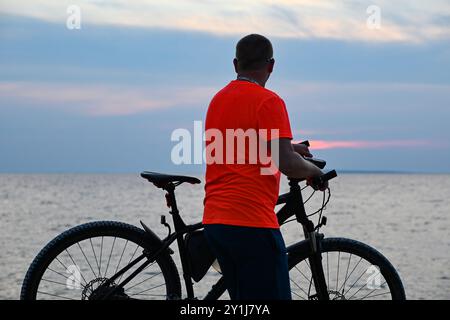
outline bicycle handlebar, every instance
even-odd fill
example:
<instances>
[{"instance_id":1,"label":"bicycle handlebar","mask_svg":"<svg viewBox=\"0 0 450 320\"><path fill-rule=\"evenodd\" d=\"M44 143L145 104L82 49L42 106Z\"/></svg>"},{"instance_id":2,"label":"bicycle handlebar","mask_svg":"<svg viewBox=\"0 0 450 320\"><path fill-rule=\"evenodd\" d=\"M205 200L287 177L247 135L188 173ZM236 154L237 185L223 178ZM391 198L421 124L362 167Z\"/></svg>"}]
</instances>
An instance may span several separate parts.
<instances>
[{"instance_id":1,"label":"bicycle handlebar","mask_svg":"<svg viewBox=\"0 0 450 320\"><path fill-rule=\"evenodd\" d=\"M338 176L336 170L331 170L318 177L313 178L311 182L311 185L318 188L324 184L326 182ZM326 165L326 161L321 159L304 157L304 159L310 162L315 165L321 169L323 169ZM300 180L291 178L287 178L291 181L302 181Z\"/></svg>"},{"instance_id":2,"label":"bicycle handlebar","mask_svg":"<svg viewBox=\"0 0 450 320\"><path fill-rule=\"evenodd\" d=\"M321 169L323 169L326 165L326 161L321 159L319 159L312 157L304 157L304 159L312 163ZM310 142L307 140L303 141L298 144L306 145L304 146L310 147Z\"/></svg>"},{"instance_id":3,"label":"bicycle handlebar","mask_svg":"<svg viewBox=\"0 0 450 320\"><path fill-rule=\"evenodd\" d=\"M336 170L332 170L327 172L320 176L316 177L312 180L312 184L315 186L320 186L324 184L326 182L338 176ZM309 158L310 157L304 157L304 159L310 162L315 165L320 169L324 169L326 165L326 161L321 159L318 159L313 157ZM308 140L306 140L299 143L302 144L310 148L310 144Z\"/></svg>"},{"instance_id":4,"label":"bicycle handlebar","mask_svg":"<svg viewBox=\"0 0 450 320\"><path fill-rule=\"evenodd\" d=\"M320 186L324 184L326 182L338 176L336 170L331 170L320 176L316 177L312 179L312 185L316 186Z\"/></svg>"}]
</instances>

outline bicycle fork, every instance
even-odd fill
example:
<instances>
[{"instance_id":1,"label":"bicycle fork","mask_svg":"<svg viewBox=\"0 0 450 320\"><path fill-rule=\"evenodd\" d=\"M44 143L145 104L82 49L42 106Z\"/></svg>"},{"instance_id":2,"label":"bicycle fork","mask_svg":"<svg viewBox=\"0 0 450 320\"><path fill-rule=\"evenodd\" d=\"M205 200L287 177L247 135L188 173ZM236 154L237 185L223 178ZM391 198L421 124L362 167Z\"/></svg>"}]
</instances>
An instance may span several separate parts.
<instances>
[{"instance_id":1,"label":"bicycle fork","mask_svg":"<svg viewBox=\"0 0 450 320\"><path fill-rule=\"evenodd\" d=\"M309 265L311 270L313 283L316 289L316 297L320 300L329 300L329 297L327 285L322 264L321 247L321 242L323 238L323 235L316 232L313 221L309 220L305 210L301 190L298 184L292 181L289 182L291 191L290 193L293 198L296 199L293 206L297 221L302 224L305 239L309 241L310 245Z\"/></svg>"},{"instance_id":2,"label":"bicycle fork","mask_svg":"<svg viewBox=\"0 0 450 320\"><path fill-rule=\"evenodd\" d=\"M308 232L307 233L305 229L305 237L309 240L311 252L310 256L308 258L312 275L313 282L316 289L316 295L318 300L329 300L329 295L326 281L322 263L321 246L321 242L323 238L323 234L320 234L315 231Z\"/></svg>"}]
</instances>

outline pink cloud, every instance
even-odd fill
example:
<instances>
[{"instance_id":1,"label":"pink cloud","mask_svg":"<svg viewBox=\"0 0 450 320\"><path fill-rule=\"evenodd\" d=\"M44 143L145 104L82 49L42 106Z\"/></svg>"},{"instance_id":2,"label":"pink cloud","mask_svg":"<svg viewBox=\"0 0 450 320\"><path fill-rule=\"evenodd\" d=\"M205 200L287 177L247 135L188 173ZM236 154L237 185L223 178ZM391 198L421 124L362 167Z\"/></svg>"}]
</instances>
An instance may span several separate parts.
<instances>
[{"instance_id":1,"label":"pink cloud","mask_svg":"<svg viewBox=\"0 0 450 320\"><path fill-rule=\"evenodd\" d=\"M200 86L168 86L159 88L155 87L135 87L112 85L93 85L19 82L0 82L0 96L14 102L23 103L32 106L50 108L91 115L127 115L151 110L187 106L193 106L206 107L216 88Z\"/></svg>"},{"instance_id":2,"label":"pink cloud","mask_svg":"<svg viewBox=\"0 0 450 320\"><path fill-rule=\"evenodd\" d=\"M436 141L426 140L390 140L378 141L356 140L311 140L310 142L312 150L335 149L371 149L394 148L401 148L424 147L448 147L448 145L444 143Z\"/></svg>"}]
</instances>

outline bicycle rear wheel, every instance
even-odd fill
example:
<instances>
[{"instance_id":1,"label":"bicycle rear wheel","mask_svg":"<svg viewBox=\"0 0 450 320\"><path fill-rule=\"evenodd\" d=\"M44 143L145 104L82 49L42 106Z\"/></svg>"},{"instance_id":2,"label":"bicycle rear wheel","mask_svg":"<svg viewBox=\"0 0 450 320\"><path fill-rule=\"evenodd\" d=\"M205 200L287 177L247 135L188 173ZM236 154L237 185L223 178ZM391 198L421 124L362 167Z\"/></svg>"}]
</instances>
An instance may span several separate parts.
<instances>
[{"instance_id":1,"label":"bicycle rear wheel","mask_svg":"<svg viewBox=\"0 0 450 320\"><path fill-rule=\"evenodd\" d=\"M92 299L99 290L96 291L105 281L140 255L145 249L152 253L152 249L145 240L145 232L137 227L123 223L111 221L99 221L81 225L66 231L55 238L42 249L30 266L23 282L21 294L21 300L55 299L62 300L75 300ZM168 253L164 253L144 269L119 292L111 299L176 299L181 297L181 286L178 272L173 260ZM142 263L138 263L118 279L118 283L132 273ZM113 283L110 287L117 284Z\"/></svg>"},{"instance_id":2,"label":"bicycle rear wheel","mask_svg":"<svg viewBox=\"0 0 450 320\"><path fill-rule=\"evenodd\" d=\"M390 262L379 252L370 246L354 240L342 238L327 238L322 241L322 264L330 300L379 300L383 299L402 300L406 299L402 282L397 272ZM307 242L303 242L291 247L289 251L289 262L292 298L299 300L313 300L317 298L308 258L309 247Z\"/></svg>"}]
</instances>

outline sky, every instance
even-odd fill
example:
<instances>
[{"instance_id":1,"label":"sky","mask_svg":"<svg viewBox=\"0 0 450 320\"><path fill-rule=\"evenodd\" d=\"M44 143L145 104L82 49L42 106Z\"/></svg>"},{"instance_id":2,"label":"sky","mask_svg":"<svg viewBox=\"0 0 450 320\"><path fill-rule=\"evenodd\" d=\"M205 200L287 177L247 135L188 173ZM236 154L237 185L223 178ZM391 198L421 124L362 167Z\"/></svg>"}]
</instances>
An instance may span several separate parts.
<instances>
[{"instance_id":1,"label":"sky","mask_svg":"<svg viewBox=\"0 0 450 320\"><path fill-rule=\"evenodd\" d=\"M203 121L210 100L215 93L235 78L232 62L236 42L248 33L260 33L270 38L274 47L275 69L266 87L278 93L286 101L295 140L311 140L313 155L327 160L330 169L362 171L450 172L450 2L437 0L356 1L280 0L215 1L199 0L142 1L106 0L37 1L0 0L0 172L29 173L46 172L137 172L145 170L179 173L202 173L202 165L174 165L171 160L171 151L177 142L171 141L171 132L182 127L193 133L194 121ZM80 13L80 29L73 28L73 4Z\"/></svg>"}]
</instances>

